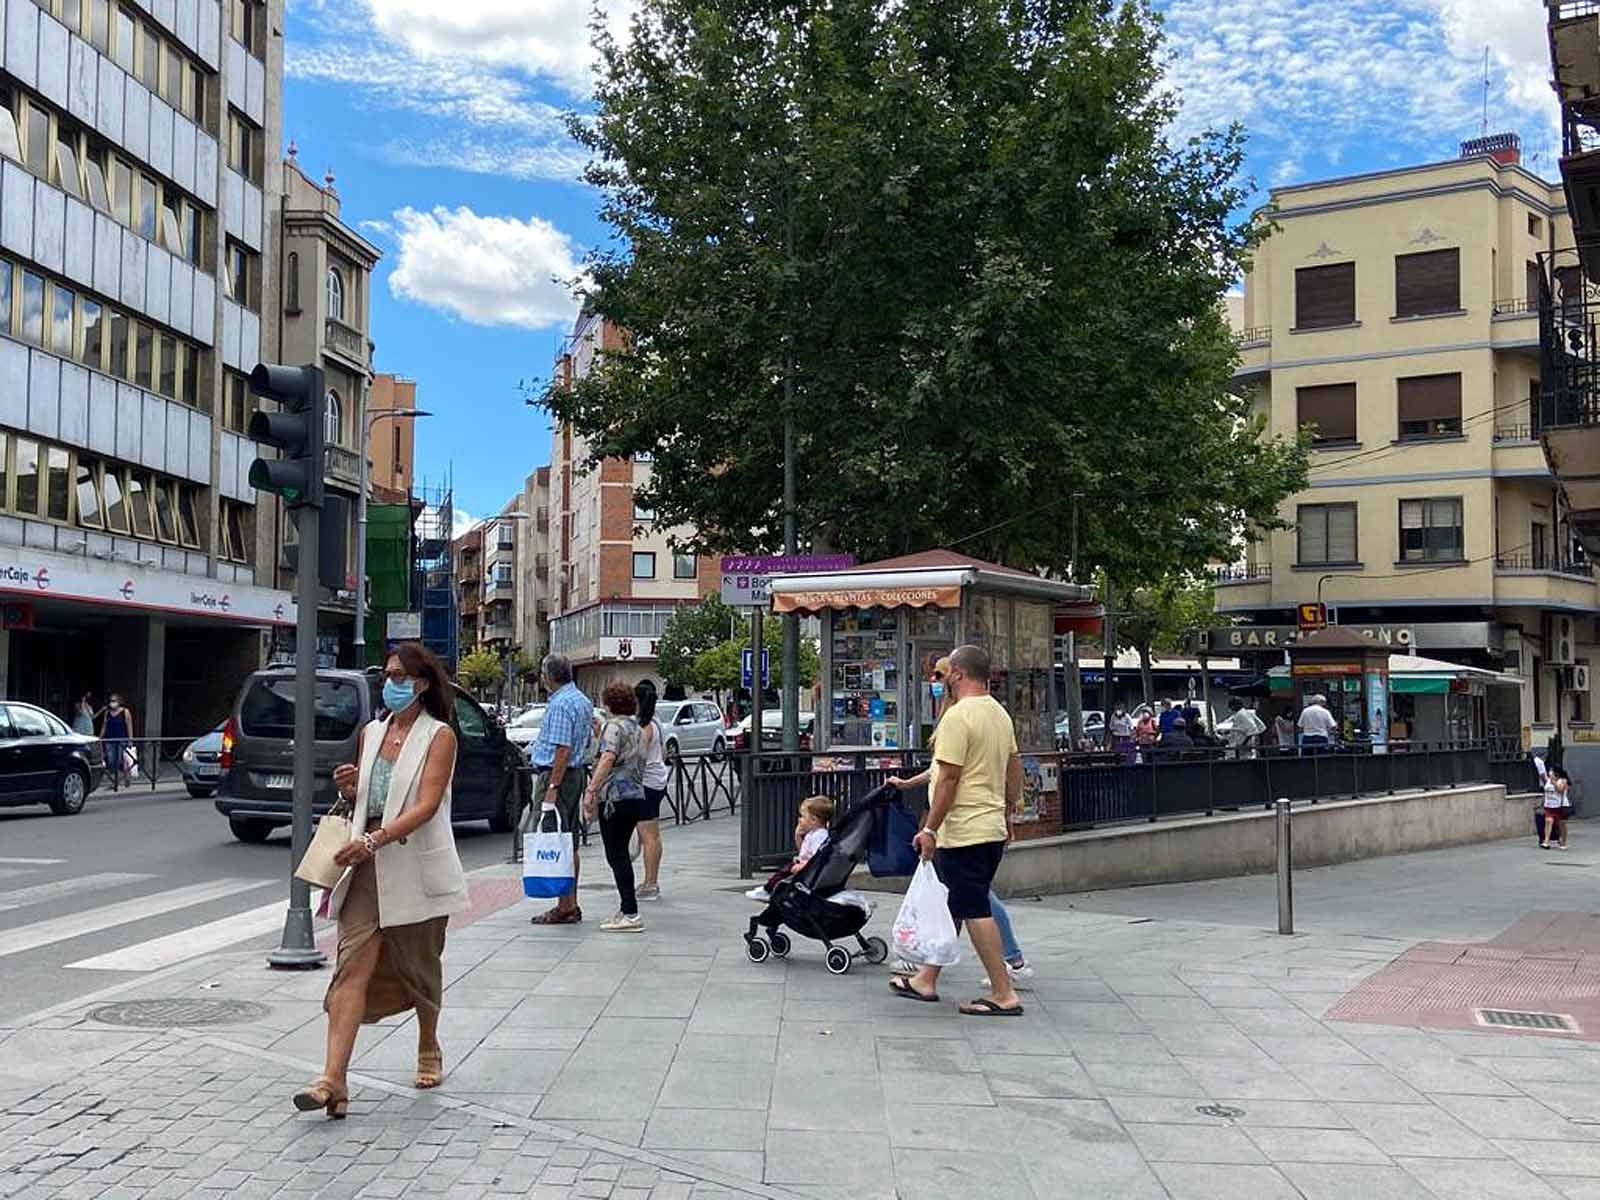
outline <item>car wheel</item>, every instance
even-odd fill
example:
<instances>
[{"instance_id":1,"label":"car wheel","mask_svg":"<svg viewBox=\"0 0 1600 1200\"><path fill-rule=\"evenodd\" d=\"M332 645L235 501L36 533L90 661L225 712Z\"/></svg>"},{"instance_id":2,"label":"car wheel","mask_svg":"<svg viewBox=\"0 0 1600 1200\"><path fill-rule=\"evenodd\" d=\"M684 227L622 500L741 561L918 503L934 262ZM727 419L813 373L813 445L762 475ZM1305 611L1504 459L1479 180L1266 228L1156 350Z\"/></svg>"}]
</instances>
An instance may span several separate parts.
<instances>
[{"instance_id":1,"label":"car wheel","mask_svg":"<svg viewBox=\"0 0 1600 1200\"><path fill-rule=\"evenodd\" d=\"M680 754L679 745L676 739L668 739L663 748L665 758L669 764L676 765L680 762Z\"/></svg>"},{"instance_id":2,"label":"car wheel","mask_svg":"<svg viewBox=\"0 0 1600 1200\"><path fill-rule=\"evenodd\" d=\"M247 818L230 818L230 828L236 839L249 844L258 844L266 842L275 828L271 821Z\"/></svg>"},{"instance_id":3,"label":"car wheel","mask_svg":"<svg viewBox=\"0 0 1600 1200\"><path fill-rule=\"evenodd\" d=\"M80 769L75 767L64 772L57 785L55 798L50 801L50 809L57 815L75 815L83 809L89 791L87 775Z\"/></svg>"},{"instance_id":4,"label":"car wheel","mask_svg":"<svg viewBox=\"0 0 1600 1200\"><path fill-rule=\"evenodd\" d=\"M724 758L726 750L726 745L724 737L718 736L713 743L711 753L714 761L720 761Z\"/></svg>"},{"instance_id":5,"label":"car wheel","mask_svg":"<svg viewBox=\"0 0 1600 1200\"><path fill-rule=\"evenodd\" d=\"M215 787L211 787L188 784L187 790L191 797L199 799L208 799L214 797L217 789Z\"/></svg>"}]
</instances>

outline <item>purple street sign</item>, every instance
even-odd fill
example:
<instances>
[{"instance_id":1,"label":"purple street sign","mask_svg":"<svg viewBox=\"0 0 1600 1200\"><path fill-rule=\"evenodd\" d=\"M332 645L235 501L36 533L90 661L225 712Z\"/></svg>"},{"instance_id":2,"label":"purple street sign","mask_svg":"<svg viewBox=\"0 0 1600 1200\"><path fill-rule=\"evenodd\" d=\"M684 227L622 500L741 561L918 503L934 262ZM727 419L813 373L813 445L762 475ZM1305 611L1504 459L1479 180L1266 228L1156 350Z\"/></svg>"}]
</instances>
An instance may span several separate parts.
<instances>
[{"instance_id":1,"label":"purple street sign","mask_svg":"<svg viewBox=\"0 0 1600 1200\"><path fill-rule=\"evenodd\" d=\"M773 555L769 556L726 556L721 559L721 568L724 575L766 575L792 573L822 572L847 569L857 564L854 555Z\"/></svg>"}]
</instances>

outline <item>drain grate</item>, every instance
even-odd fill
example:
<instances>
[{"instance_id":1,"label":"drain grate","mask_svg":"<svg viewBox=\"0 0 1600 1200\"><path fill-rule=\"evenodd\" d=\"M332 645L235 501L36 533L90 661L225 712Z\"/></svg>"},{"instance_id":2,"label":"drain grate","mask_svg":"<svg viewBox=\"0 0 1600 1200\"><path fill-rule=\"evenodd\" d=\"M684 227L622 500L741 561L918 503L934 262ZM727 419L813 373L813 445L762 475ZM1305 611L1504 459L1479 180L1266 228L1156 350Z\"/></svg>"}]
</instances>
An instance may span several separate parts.
<instances>
[{"instance_id":1,"label":"drain grate","mask_svg":"<svg viewBox=\"0 0 1600 1200\"><path fill-rule=\"evenodd\" d=\"M1245 1115L1245 1110L1237 1107L1219 1104L1197 1105L1195 1111L1199 1114L1215 1118L1236 1119Z\"/></svg>"},{"instance_id":2,"label":"drain grate","mask_svg":"<svg viewBox=\"0 0 1600 1200\"><path fill-rule=\"evenodd\" d=\"M89 1018L99 1023L132 1027L165 1028L184 1026L203 1026L254 1022L270 1015L271 1009L266 1005L244 1000L216 999L170 998L133 1000L105 1005L90 1011Z\"/></svg>"},{"instance_id":3,"label":"drain grate","mask_svg":"<svg viewBox=\"0 0 1600 1200\"><path fill-rule=\"evenodd\" d=\"M1561 1014L1513 1010L1477 1009L1474 1014L1479 1024L1491 1027L1502 1028L1578 1032L1578 1026L1571 1016Z\"/></svg>"}]
</instances>

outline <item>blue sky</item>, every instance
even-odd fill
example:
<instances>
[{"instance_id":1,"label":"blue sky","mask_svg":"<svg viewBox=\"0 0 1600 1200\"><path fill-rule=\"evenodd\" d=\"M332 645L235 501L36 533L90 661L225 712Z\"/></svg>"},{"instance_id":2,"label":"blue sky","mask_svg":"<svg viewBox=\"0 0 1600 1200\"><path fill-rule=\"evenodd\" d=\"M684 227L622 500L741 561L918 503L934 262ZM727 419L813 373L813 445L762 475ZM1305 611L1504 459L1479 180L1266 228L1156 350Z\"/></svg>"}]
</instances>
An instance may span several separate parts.
<instances>
[{"instance_id":1,"label":"blue sky","mask_svg":"<svg viewBox=\"0 0 1600 1200\"><path fill-rule=\"evenodd\" d=\"M519 490L526 473L548 461L549 435L542 414L521 404L518 382L544 379L575 306L558 280L575 274L586 250L606 240L593 193L576 180L583 156L565 136L559 113L587 95L591 57L586 44L591 0L288 0L284 135L297 143L301 168L314 178L332 169L346 219L385 250L371 294L378 369L418 379L420 404L437 414L419 426L417 478L432 483L453 475L457 507L476 516L493 511ZM1262 187L1452 156L1460 139L1480 132L1485 50L1489 46L1489 128L1520 131L1531 168L1554 176L1557 135L1540 0L1163 0L1171 58L1167 82L1184 98L1180 133L1239 119L1250 133L1249 171ZM620 25L629 0L608 0L607 18Z\"/></svg>"}]
</instances>

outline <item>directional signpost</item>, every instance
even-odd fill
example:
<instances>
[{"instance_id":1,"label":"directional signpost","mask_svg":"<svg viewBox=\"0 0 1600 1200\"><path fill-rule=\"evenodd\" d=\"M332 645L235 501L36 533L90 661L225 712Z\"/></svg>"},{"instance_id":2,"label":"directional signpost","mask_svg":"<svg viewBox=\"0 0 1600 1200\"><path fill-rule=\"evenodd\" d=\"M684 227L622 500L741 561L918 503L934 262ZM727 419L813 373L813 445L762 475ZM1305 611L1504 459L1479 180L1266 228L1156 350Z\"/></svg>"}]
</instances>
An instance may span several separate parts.
<instances>
[{"instance_id":1,"label":"directional signpost","mask_svg":"<svg viewBox=\"0 0 1600 1200\"><path fill-rule=\"evenodd\" d=\"M753 665L754 653L751 647L747 646L741 652L741 686L750 690L753 682ZM764 647L761 652L761 689L771 688L770 662L770 654Z\"/></svg>"},{"instance_id":2,"label":"directional signpost","mask_svg":"<svg viewBox=\"0 0 1600 1200\"><path fill-rule=\"evenodd\" d=\"M767 556L726 556L722 558L721 598L723 603L735 607L767 607L770 603L769 578L775 574L822 572L847 569L857 564L853 555L771 555Z\"/></svg>"}]
</instances>

